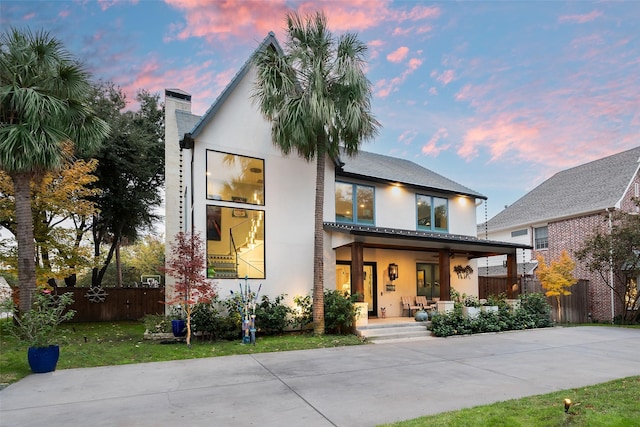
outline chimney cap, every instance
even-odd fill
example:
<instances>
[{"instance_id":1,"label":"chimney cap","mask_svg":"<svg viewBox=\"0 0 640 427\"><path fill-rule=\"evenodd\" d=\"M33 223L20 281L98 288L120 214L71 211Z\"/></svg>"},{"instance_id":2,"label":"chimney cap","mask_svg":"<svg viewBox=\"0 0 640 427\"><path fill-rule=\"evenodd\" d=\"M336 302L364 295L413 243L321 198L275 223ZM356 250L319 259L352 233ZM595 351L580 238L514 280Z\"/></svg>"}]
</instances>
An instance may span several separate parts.
<instances>
[{"instance_id":1,"label":"chimney cap","mask_svg":"<svg viewBox=\"0 0 640 427\"><path fill-rule=\"evenodd\" d=\"M188 93L180 89L174 88L170 89L165 89L165 97L170 97L191 102L191 94Z\"/></svg>"}]
</instances>

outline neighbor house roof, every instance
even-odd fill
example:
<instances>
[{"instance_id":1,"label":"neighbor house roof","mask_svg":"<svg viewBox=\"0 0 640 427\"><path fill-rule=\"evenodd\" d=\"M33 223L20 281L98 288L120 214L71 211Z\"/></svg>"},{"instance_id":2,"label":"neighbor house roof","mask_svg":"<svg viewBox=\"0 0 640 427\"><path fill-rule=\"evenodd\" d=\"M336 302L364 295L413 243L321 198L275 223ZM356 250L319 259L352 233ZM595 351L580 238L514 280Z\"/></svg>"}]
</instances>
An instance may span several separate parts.
<instances>
[{"instance_id":1,"label":"neighbor house roof","mask_svg":"<svg viewBox=\"0 0 640 427\"><path fill-rule=\"evenodd\" d=\"M557 173L488 221L487 229L491 231L535 224L599 211L620 206L621 201L639 168L640 146L632 149L581 165ZM484 228L483 224L478 228Z\"/></svg>"},{"instance_id":2,"label":"neighbor house roof","mask_svg":"<svg viewBox=\"0 0 640 427\"><path fill-rule=\"evenodd\" d=\"M364 151L359 151L354 157L340 156L339 169L336 175L371 180L377 180L381 182L396 183L429 190L468 196L485 200L487 197L471 189L408 160Z\"/></svg>"}]
</instances>

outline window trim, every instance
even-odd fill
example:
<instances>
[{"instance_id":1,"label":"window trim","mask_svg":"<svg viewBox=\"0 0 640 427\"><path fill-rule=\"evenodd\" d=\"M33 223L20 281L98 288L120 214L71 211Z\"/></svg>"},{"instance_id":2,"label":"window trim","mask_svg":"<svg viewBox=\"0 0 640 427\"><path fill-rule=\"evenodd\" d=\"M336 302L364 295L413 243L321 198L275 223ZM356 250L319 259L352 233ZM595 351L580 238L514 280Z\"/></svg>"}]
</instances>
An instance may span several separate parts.
<instances>
[{"instance_id":1,"label":"window trim","mask_svg":"<svg viewBox=\"0 0 640 427\"><path fill-rule=\"evenodd\" d=\"M533 227L534 247L535 250L544 250L548 249L549 245L548 240L549 236L548 235L548 226L541 226L539 227ZM546 236L543 238L537 238L538 234L537 230L541 230L539 229L545 229L546 231Z\"/></svg>"},{"instance_id":2,"label":"window trim","mask_svg":"<svg viewBox=\"0 0 640 427\"><path fill-rule=\"evenodd\" d=\"M334 186L334 201L335 199L335 187L337 184L352 185L352 207L353 217L352 221L344 220L337 220L336 209L338 207L334 207L334 213L337 223L352 224L375 226L375 222L376 218L375 211L376 187L372 185L362 184L352 182L336 180ZM373 193L372 205L373 213L371 221L360 221L358 218L357 194L358 187L368 188L372 189Z\"/></svg>"},{"instance_id":3,"label":"window trim","mask_svg":"<svg viewBox=\"0 0 640 427\"><path fill-rule=\"evenodd\" d=\"M445 197L419 193L415 193L415 213L416 217L415 222L416 226L416 230L423 231L430 231L437 232L448 233L449 229L449 199ZM431 209L430 216L430 225L429 227L419 224L418 203L418 197L425 197L430 198L430 205ZM446 201L446 218L447 228L439 228L435 226L435 206L434 199L438 199Z\"/></svg>"}]
</instances>

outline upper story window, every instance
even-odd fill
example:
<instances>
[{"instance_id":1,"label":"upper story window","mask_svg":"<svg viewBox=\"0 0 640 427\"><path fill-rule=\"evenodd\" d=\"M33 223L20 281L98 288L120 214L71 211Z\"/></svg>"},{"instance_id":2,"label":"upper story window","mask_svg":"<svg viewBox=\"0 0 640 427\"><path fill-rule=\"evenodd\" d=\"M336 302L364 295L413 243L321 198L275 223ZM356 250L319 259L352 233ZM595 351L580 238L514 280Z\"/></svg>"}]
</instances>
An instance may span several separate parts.
<instances>
[{"instance_id":1,"label":"upper story window","mask_svg":"<svg viewBox=\"0 0 640 427\"><path fill-rule=\"evenodd\" d=\"M520 230L512 231L511 233L511 237L515 237L528 235L528 229L522 229Z\"/></svg>"},{"instance_id":2,"label":"upper story window","mask_svg":"<svg viewBox=\"0 0 640 427\"><path fill-rule=\"evenodd\" d=\"M548 249L548 226L534 228L534 248L537 250L544 249Z\"/></svg>"},{"instance_id":3,"label":"upper story window","mask_svg":"<svg viewBox=\"0 0 640 427\"><path fill-rule=\"evenodd\" d=\"M206 175L207 184L206 188L207 194L207 199L243 203L257 205L264 205L264 160L240 155L208 150L207 154Z\"/></svg>"},{"instance_id":4,"label":"upper story window","mask_svg":"<svg viewBox=\"0 0 640 427\"><path fill-rule=\"evenodd\" d=\"M374 187L352 183L336 182L335 189L336 222L341 222L354 223L374 225Z\"/></svg>"},{"instance_id":5,"label":"upper story window","mask_svg":"<svg viewBox=\"0 0 640 427\"><path fill-rule=\"evenodd\" d=\"M448 199L418 194L416 195L417 215L417 230L436 231L448 231Z\"/></svg>"}]
</instances>

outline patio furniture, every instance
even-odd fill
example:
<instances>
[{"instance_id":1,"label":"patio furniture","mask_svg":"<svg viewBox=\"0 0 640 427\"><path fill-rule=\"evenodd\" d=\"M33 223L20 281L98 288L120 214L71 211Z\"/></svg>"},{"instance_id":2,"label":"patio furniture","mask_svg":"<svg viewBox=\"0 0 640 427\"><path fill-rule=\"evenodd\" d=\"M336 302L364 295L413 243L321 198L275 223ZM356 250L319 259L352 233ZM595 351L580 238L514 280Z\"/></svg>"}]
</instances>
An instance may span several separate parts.
<instances>
[{"instance_id":1,"label":"patio furniture","mask_svg":"<svg viewBox=\"0 0 640 427\"><path fill-rule=\"evenodd\" d=\"M402 296L401 299L402 307L403 311L406 310L408 311L408 317L412 317L412 310L417 310L421 308L420 306L414 304L413 299L412 297Z\"/></svg>"},{"instance_id":2,"label":"patio furniture","mask_svg":"<svg viewBox=\"0 0 640 427\"><path fill-rule=\"evenodd\" d=\"M430 311L436 308L436 303L433 301L428 301L425 296L416 296L416 305L419 306L426 311Z\"/></svg>"}]
</instances>

